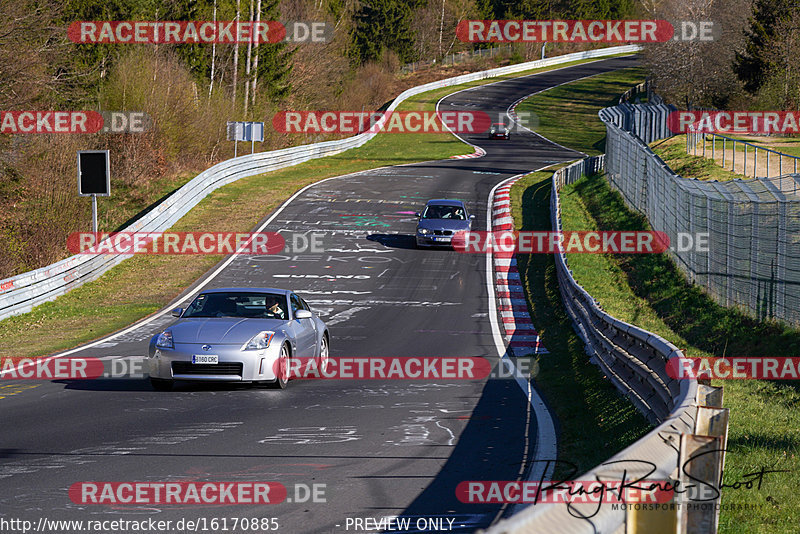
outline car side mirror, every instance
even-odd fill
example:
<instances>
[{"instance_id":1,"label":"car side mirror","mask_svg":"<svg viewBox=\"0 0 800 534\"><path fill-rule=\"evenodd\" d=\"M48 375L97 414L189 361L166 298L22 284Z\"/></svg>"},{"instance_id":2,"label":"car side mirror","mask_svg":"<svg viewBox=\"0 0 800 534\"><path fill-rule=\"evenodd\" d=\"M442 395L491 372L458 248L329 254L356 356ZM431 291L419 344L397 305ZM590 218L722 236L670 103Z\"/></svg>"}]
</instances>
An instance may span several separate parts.
<instances>
[{"instance_id":1,"label":"car side mirror","mask_svg":"<svg viewBox=\"0 0 800 534\"><path fill-rule=\"evenodd\" d=\"M178 307L180 308L176 308L171 311L171 315L174 317L180 317L184 311L183 308Z\"/></svg>"},{"instance_id":2,"label":"car side mirror","mask_svg":"<svg viewBox=\"0 0 800 534\"><path fill-rule=\"evenodd\" d=\"M473 215L470 215L469 218L471 220L475 218L475 217L474 213Z\"/></svg>"},{"instance_id":3,"label":"car side mirror","mask_svg":"<svg viewBox=\"0 0 800 534\"><path fill-rule=\"evenodd\" d=\"M297 310L295 313L295 318L298 319L309 319L313 317L312 313L310 311L300 309L302 310Z\"/></svg>"},{"instance_id":4,"label":"car side mirror","mask_svg":"<svg viewBox=\"0 0 800 534\"><path fill-rule=\"evenodd\" d=\"M421 214L419 212L415 212L415 214L414 214L417 218L421 217Z\"/></svg>"}]
</instances>

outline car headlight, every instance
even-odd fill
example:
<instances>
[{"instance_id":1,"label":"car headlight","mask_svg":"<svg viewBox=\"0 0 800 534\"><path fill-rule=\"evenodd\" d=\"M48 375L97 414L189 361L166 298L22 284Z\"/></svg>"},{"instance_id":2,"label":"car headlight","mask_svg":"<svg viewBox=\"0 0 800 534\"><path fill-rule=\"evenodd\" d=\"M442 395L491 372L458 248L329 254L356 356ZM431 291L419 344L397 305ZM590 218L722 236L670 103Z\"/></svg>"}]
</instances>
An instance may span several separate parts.
<instances>
[{"instance_id":1,"label":"car headlight","mask_svg":"<svg viewBox=\"0 0 800 534\"><path fill-rule=\"evenodd\" d=\"M156 348L162 348L173 349L174 347L172 332L168 330L160 333L157 338L156 343Z\"/></svg>"},{"instance_id":2,"label":"car headlight","mask_svg":"<svg viewBox=\"0 0 800 534\"><path fill-rule=\"evenodd\" d=\"M424 228L418 228L418 233L424 235L428 234L429 232L429 230Z\"/></svg>"},{"instance_id":3,"label":"car headlight","mask_svg":"<svg viewBox=\"0 0 800 534\"><path fill-rule=\"evenodd\" d=\"M268 348L273 337L276 332L270 331L262 331L254 336L246 343L242 346L241 350L260 350Z\"/></svg>"}]
</instances>

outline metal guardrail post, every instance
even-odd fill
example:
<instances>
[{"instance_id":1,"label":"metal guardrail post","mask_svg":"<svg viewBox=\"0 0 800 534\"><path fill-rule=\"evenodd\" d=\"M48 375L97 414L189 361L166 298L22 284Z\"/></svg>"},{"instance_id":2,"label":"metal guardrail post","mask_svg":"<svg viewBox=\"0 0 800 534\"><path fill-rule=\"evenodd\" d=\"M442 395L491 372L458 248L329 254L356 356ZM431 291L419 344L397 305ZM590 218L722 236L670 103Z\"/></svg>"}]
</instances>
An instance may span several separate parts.
<instances>
[{"instance_id":1,"label":"metal guardrail post","mask_svg":"<svg viewBox=\"0 0 800 534\"><path fill-rule=\"evenodd\" d=\"M678 501L681 505L678 509L678 534L705 534L718 532L718 511L711 487L715 487L721 477L721 460L722 438L718 436L706 436L690 434L682 434L680 445L680 474L681 486L694 486L691 491L682 494ZM697 481L702 481L708 484L698 484Z\"/></svg>"}]
</instances>

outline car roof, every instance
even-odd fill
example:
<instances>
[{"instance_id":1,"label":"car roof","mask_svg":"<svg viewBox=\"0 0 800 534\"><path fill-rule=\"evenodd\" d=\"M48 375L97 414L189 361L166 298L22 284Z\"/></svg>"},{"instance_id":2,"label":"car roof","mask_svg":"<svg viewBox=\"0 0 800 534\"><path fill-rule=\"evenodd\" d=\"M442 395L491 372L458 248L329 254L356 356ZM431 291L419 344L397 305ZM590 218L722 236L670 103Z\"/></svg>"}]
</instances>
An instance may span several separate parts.
<instances>
[{"instance_id":1,"label":"car roof","mask_svg":"<svg viewBox=\"0 0 800 534\"><path fill-rule=\"evenodd\" d=\"M264 293L283 294L289 294L294 292L290 290L274 288L248 287L228 287L226 288L222 288L208 289L200 292L203 293L238 292Z\"/></svg>"},{"instance_id":2,"label":"car roof","mask_svg":"<svg viewBox=\"0 0 800 534\"><path fill-rule=\"evenodd\" d=\"M463 207L464 203L462 201L453 199L432 199L426 202L426 206L434 205L438 205L457 206Z\"/></svg>"}]
</instances>

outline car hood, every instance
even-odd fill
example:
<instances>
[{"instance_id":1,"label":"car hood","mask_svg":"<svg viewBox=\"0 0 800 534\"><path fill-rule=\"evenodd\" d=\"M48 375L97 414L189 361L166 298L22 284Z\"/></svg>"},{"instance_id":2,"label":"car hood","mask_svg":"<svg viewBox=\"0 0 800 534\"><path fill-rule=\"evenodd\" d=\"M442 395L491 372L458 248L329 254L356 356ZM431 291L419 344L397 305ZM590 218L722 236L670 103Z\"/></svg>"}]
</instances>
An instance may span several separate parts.
<instances>
[{"instance_id":1,"label":"car hood","mask_svg":"<svg viewBox=\"0 0 800 534\"><path fill-rule=\"evenodd\" d=\"M449 230L453 231L464 230L469 230L470 226L470 220L433 219L420 219L418 223L418 228L424 228L430 230Z\"/></svg>"},{"instance_id":2,"label":"car hood","mask_svg":"<svg viewBox=\"0 0 800 534\"><path fill-rule=\"evenodd\" d=\"M179 321L170 328L175 343L229 344L243 344L260 332L266 330L278 331L286 321L275 319L223 318L189 318Z\"/></svg>"}]
</instances>

